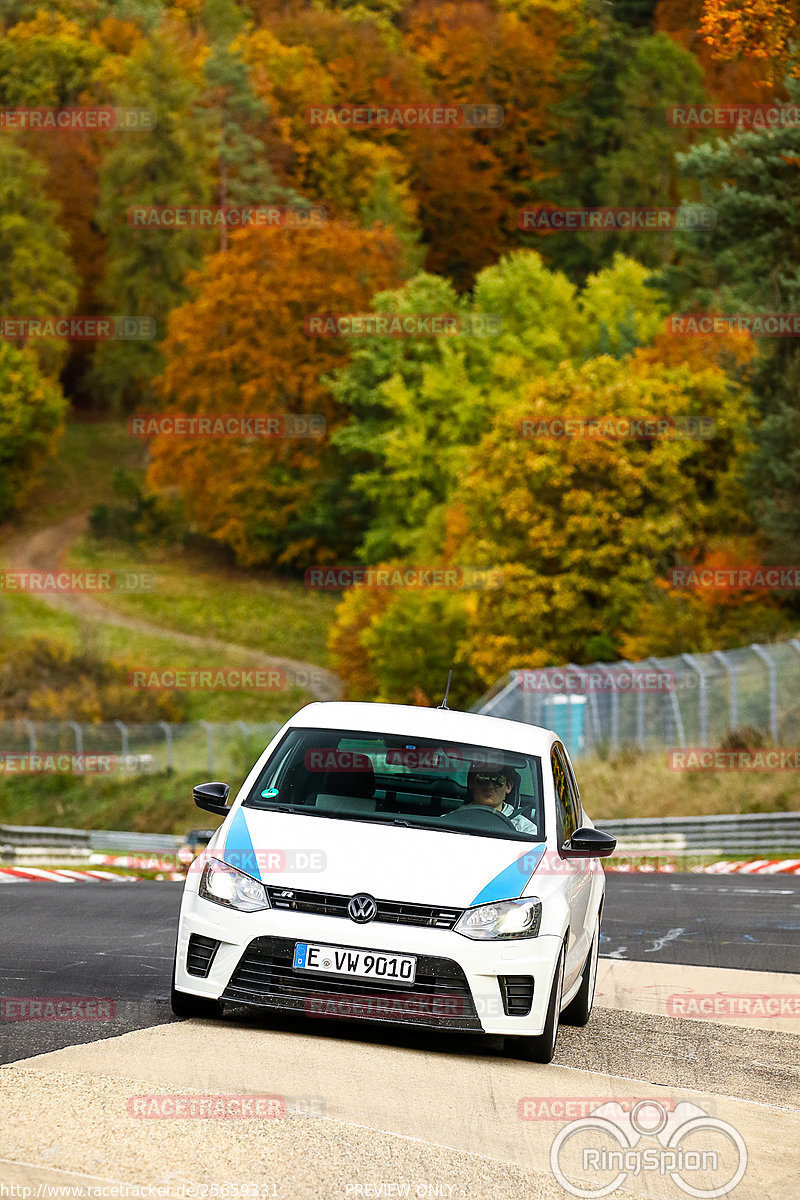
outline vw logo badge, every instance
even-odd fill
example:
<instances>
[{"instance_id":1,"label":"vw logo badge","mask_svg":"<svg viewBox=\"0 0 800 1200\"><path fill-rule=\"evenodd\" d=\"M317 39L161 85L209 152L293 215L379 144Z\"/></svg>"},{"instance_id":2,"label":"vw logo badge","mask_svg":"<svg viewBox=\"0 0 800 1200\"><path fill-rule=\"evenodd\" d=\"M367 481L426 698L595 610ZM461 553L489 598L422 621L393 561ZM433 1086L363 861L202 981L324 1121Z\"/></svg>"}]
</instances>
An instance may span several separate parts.
<instances>
[{"instance_id":1,"label":"vw logo badge","mask_svg":"<svg viewBox=\"0 0 800 1200\"><path fill-rule=\"evenodd\" d=\"M357 894L348 901L347 909L350 919L358 923L366 923L374 919L377 914L377 904L373 897L367 894Z\"/></svg>"}]
</instances>

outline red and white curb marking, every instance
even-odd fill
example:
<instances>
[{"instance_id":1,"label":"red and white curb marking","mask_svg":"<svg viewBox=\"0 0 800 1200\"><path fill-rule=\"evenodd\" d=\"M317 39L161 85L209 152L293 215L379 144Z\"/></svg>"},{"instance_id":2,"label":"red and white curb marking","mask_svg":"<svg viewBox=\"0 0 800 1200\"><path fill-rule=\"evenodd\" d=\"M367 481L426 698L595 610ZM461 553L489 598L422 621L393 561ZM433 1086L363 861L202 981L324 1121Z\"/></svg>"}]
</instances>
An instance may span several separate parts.
<instances>
[{"instance_id":1,"label":"red and white curb marking","mask_svg":"<svg viewBox=\"0 0 800 1200\"><path fill-rule=\"evenodd\" d=\"M721 861L702 868L704 872L719 874L741 873L746 874L791 874L800 875L800 859L780 860L765 860L761 859L747 862L733 861Z\"/></svg>"},{"instance_id":2,"label":"red and white curb marking","mask_svg":"<svg viewBox=\"0 0 800 1200\"><path fill-rule=\"evenodd\" d=\"M13 882L40 882L44 881L62 883L109 881L118 882L131 882L140 881L143 877L130 874L126 875L100 870L92 870L78 871L59 868L47 869L32 867L0 868L0 883ZM185 875L174 872L165 877L170 880L185 880Z\"/></svg>"},{"instance_id":3,"label":"red and white curb marking","mask_svg":"<svg viewBox=\"0 0 800 1200\"><path fill-rule=\"evenodd\" d=\"M0 868L0 883L20 881L44 881L65 883L103 881L126 882L141 881L144 877L131 874L124 875L102 870L90 870L78 871L59 868L47 869L32 867ZM723 861L690 869L695 873L730 874L791 874L800 876L800 859L781 860ZM637 864L622 864L617 868L609 866L607 870L612 873L674 873L681 869L674 863L660 865L641 863ZM165 870L158 878L163 881L185 881L184 873Z\"/></svg>"}]
</instances>

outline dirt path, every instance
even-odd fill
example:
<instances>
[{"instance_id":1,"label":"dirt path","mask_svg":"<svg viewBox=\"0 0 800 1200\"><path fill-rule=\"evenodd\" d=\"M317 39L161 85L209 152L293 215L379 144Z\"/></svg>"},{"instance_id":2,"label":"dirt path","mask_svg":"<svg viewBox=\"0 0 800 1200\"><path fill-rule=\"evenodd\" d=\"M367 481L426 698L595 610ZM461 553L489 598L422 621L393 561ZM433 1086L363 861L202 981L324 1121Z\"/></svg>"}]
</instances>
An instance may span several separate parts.
<instances>
[{"instance_id":1,"label":"dirt path","mask_svg":"<svg viewBox=\"0 0 800 1200\"><path fill-rule=\"evenodd\" d=\"M262 670L281 669L286 673L288 683L294 683L308 692L317 700L335 700L341 695L341 682L334 673L317 665L281 656L268 655L252 648L213 637L190 634L156 624L143 619L116 612L93 597L83 593L61 593L57 594L39 594L39 598L53 608L68 612L98 624L128 629L149 635L167 637L180 645L204 651L213 650L246 656L249 668ZM53 571L60 567L72 543L86 531L87 514L78 514L27 537L13 539L3 547L3 557L11 570Z\"/></svg>"}]
</instances>

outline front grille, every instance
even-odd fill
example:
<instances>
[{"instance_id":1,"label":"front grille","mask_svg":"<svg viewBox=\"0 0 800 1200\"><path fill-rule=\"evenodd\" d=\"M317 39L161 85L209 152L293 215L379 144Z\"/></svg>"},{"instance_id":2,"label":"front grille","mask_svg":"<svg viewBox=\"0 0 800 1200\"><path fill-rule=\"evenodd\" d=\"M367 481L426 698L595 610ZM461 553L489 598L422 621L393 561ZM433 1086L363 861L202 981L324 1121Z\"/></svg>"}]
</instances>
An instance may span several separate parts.
<instances>
[{"instance_id":1,"label":"front grille","mask_svg":"<svg viewBox=\"0 0 800 1200\"><path fill-rule=\"evenodd\" d=\"M453 908L377 900L377 914L374 921L446 929L452 929L464 910ZM271 907L281 910L291 910L348 919L347 906L350 896L321 892L296 890L270 886L267 890Z\"/></svg>"},{"instance_id":2,"label":"front grille","mask_svg":"<svg viewBox=\"0 0 800 1200\"><path fill-rule=\"evenodd\" d=\"M192 934L189 940L186 964L187 973L197 977L206 978L209 973L213 960L220 943L219 941L202 935Z\"/></svg>"},{"instance_id":3,"label":"front grille","mask_svg":"<svg viewBox=\"0 0 800 1200\"><path fill-rule=\"evenodd\" d=\"M465 1031L483 1032L465 976L458 963L441 957L418 956L416 980L411 987L401 987L384 980L331 977L292 970L295 939L260 937L249 943L221 999L244 1004L302 1012L310 1016L327 1016Z\"/></svg>"},{"instance_id":4,"label":"front grille","mask_svg":"<svg viewBox=\"0 0 800 1200\"><path fill-rule=\"evenodd\" d=\"M502 995L505 1014L509 1016L525 1016L529 1014L533 1003L534 979L530 976L514 976L509 975L498 977Z\"/></svg>"}]
</instances>

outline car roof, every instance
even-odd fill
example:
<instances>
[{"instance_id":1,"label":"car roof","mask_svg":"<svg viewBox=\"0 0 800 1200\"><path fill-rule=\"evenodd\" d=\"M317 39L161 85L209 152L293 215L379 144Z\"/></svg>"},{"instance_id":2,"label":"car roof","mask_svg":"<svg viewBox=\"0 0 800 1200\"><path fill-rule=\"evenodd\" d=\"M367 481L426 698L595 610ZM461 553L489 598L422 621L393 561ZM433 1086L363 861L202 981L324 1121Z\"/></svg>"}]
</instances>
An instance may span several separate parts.
<instances>
[{"instance_id":1,"label":"car roof","mask_svg":"<svg viewBox=\"0 0 800 1200\"><path fill-rule=\"evenodd\" d=\"M548 757L553 742L560 740L552 731L526 723L456 710L375 702L337 702L317 702L307 705L292 717L288 723L290 727L338 729L442 739Z\"/></svg>"}]
</instances>

